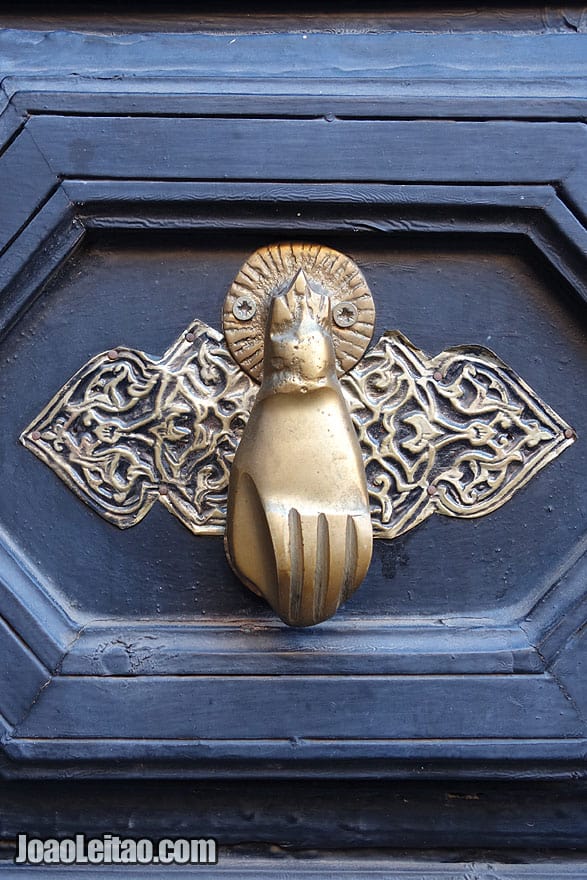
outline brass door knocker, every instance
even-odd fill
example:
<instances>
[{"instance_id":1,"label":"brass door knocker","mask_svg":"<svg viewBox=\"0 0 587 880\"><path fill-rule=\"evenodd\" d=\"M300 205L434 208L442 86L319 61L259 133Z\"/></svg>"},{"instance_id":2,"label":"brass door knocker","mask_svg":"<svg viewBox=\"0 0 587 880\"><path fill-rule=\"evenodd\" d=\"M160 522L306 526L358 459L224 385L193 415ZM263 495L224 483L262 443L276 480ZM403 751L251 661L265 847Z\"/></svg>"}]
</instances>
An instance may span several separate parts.
<instances>
[{"instance_id":1,"label":"brass door knocker","mask_svg":"<svg viewBox=\"0 0 587 880\"><path fill-rule=\"evenodd\" d=\"M318 245L290 243L260 248L243 265L226 298L223 319L224 336L197 319L159 360L123 346L94 357L67 383L21 435L21 442L54 470L79 497L110 522L124 529L138 523L158 500L195 534L225 534L226 554L236 574L253 591L263 596L287 625L309 626L330 618L363 581L370 562L373 538L391 539L413 528L433 513L456 517L479 517L495 510L576 439L574 431L490 350L477 346L459 346L430 359L397 331L387 331L369 351L376 311L366 281L354 262L339 252Z\"/></svg>"}]
</instances>

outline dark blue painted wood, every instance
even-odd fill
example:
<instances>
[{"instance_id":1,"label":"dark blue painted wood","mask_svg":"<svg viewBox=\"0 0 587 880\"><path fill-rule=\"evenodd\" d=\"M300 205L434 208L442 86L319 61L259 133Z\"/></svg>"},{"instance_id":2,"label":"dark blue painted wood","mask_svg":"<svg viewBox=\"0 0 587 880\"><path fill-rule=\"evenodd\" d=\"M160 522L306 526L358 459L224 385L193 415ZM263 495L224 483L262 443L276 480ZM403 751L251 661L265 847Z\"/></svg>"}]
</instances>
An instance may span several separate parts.
<instances>
[{"instance_id":1,"label":"dark blue painted wood","mask_svg":"<svg viewBox=\"0 0 587 880\"><path fill-rule=\"evenodd\" d=\"M180 786L169 780L95 781L84 779L63 780L59 785L49 782L17 781L1 783L0 833L4 839L13 839L25 828L45 837L66 836L82 822L87 836L109 834L158 837L165 822L175 836L212 836L219 840L222 866L230 857L230 848L246 840L261 846L270 844L299 849L328 849L361 851L367 859L369 846L408 850L421 848L446 850L440 857L451 858L446 849L477 848L470 858L480 858L479 848L490 849L503 863L521 854L508 855L507 847L551 849L562 846L582 849L587 831L587 810L584 781L574 785L533 781L518 783L514 797L512 780L499 782L475 781L337 780L318 780L234 781L189 781ZM34 810L40 800L43 811Z\"/></svg>"},{"instance_id":2,"label":"dark blue painted wood","mask_svg":"<svg viewBox=\"0 0 587 880\"><path fill-rule=\"evenodd\" d=\"M46 159L36 146L29 133L23 130L0 156L0 214L2 218L0 229L0 254L27 224L43 203L57 187L56 175L51 172Z\"/></svg>"},{"instance_id":3,"label":"dark blue painted wood","mask_svg":"<svg viewBox=\"0 0 587 880\"><path fill-rule=\"evenodd\" d=\"M138 741L149 731L149 738L162 740L325 739L338 740L344 749L344 739L387 739L389 758L395 757L392 740L454 739L464 734L471 740L494 737L540 739L556 736L580 737L585 725L574 702L556 680L548 676L367 676L292 676L272 680L270 674L256 677L221 676L199 677L98 677L94 678L59 676L46 688L24 721L15 727L15 738L37 738L49 730L58 732L54 739L120 738L122 721L125 736Z\"/></svg>"},{"instance_id":4,"label":"dark blue painted wood","mask_svg":"<svg viewBox=\"0 0 587 880\"><path fill-rule=\"evenodd\" d=\"M55 191L30 221L12 245L8 247L0 259L0 281L3 291L0 307L0 336L6 335L18 319L20 313L32 303L48 279L71 254L84 235L83 225L75 218L70 202L61 187Z\"/></svg>"},{"instance_id":5,"label":"dark blue painted wood","mask_svg":"<svg viewBox=\"0 0 587 880\"><path fill-rule=\"evenodd\" d=\"M570 80L584 96L584 36L576 33L487 33L464 34L399 32L362 34L309 32L256 34L253 25L242 34L243 18L236 32L211 35L200 33L98 33L55 32L39 30L3 30L0 34L3 71L7 77L51 74L76 75L83 69L87 76L141 75L191 76L224 79L229 89L232 77L270 77L275 80L291 78L302 82L313 77L326 81L326 86L343 87L344 82L359 79L368 84L380 78L386 81L416 81L425 95L433 91L446 95L443 83L458 81L475 97L490 93L495 83L534 83L543 79L541 90L551 95L564 91Z\"/></svg>"},{"instance_id":6,"label":"dark blue painted wood","mask_svg":"<svg viewBox=\"0 0 587 880\"><path fill-rule=\"evenodd\" d=\"M313 674L318 668L321 674L470 674L541 673L545 664L520 627L475 628L447 624L424 627L415 625L399 627L383 617L363 624L357 618L345 621L335 621L314 631L288 630L279 622L256 622L158 625L156 630L148 623L134 625L120 621L108 627L87 626L62 661L61 672L71 675L169 675L181 668L182 674L266 674L268 670L279 675ZM255 645L250 643L254 633Z\"/></svg>"},{"instance_id":7,"label":"dark blue painted wood","mask_svg":"<svg viewBox=\"0 0 587 880\"><path fill-rule=\"evenodd\" d=\"M32 560L24 558L19 547L12 542L9 535L3 530L0 534L0 600L3 616L7 624L48 669L55 670L62 660L68 647L74 642L79 629L65 611L62 604L43 587L43 575L31 565ZM8 665L4 673L10 677L13 671Z\"/></svg>"},{"instance_id":8,"label":"dark blue painted wood","mask_svg":"<svg viewBox=\"0 0 587 880\"><path fill-rule=\"evenodd\" d=\"M55 172L67 177L142 178L201 180L209 179L343 181L533 183L564 179L576 166L577 158L587 147L587 133L582 123L526 123L515 121L471 122L356 120L322 118L313 120L246 119L107 117L98 122L90 116L36 116L25 126L37 143L42 143L45 158Z\"/></svg>"},{"instance_id":9,"label":"dark blue painted wood","mask_svg":"<svg viewBox=\"0 0 587 880\"><path fill-rule=\"evenodd\" d=\"M499 96L474 95L474 86L467 88L467 81L445 83L429 80L403 81L398 74L392 85L384 79L371 78L361 89L361 82L355 83L352 111L344 94L351 90L348 78L343 88L335 79L327 83L321 78L304 78L303 93L295 79L280 79L277 95L275 79L259 77L242 79L236 76L224 81L222 94L210 95L209 80L166 77L164 83L155 83L153 78L121 81L114 78L96 95L97 81L76 83L73 92L71 79L54 77L44 82L8 78L13 93L10 106L14 114L5 113L0 117L7 131L15 130L25 113L40 115L47 109L60 114L74 113L84 115L102 114L119 115L124 107L129 115L191 116L200 117L236 116L260 116L278 117L283 115L285 99L289 118L322 118L332 116L343 119L478 119L482 117L501 119L576 121L585 117L587 99L581 81L568 80L555 98L551 92L552 85L537 76L530 85L505 81L493 85ZM447 94L458 85L461 94L458 105ZM520 92L527 92L526 97L520 98Z\"/></svg>"},{"instance_id":10,"label":"dark blue painted wood","mask_svg":"<svg viewBox=\"0 0 587 880\"><path fill-rule=\"evenodd\" d=\"M50 680L50 673L37 659L29 648L15 632L4 620L0 620L0 717L12 725L20 722L26 715L41 690Z\"/></svg>"},{"instance_id":11,"label":"dark blue painted wood","mask_svg":"<svg viewBox=\"0 0 587 880\"><path fill-rule=\"evenodd\" d=\"M586 436L584 316L587 236L584 226L584 37L417 35L248 37L240 41L200 36L128 37L0 33L5 94L14 98L3 116L8 145L0 160L5 179L2 319L6 330L0 379L5 424L0 445L12 488L0 498L4 543L16 549L1 569L8 593L0 608L31 652L20 671L7 633L5 775L111 774L315 774L319 776L435 774L584 774L583 567L585 447L579 443L493 518L472 523L430 522L404 541L378 545L369 580L335 622L308 634L289 633L228 572L220 541L196 541L160 510L127 534L117 532L81 504L15 441L21 428L90 354L122 342L157 354L196 315L217 327L223 294L242 261L253 248L277 238L308 237L350 252L365 270L377 300L380 330L398 326L429 352L464 341L490 345ZM48 664L54 679L41 691L35 654ZM87 75L124 76L113 81L75 78L81 64Z\"/></svg>"}]
</instances>

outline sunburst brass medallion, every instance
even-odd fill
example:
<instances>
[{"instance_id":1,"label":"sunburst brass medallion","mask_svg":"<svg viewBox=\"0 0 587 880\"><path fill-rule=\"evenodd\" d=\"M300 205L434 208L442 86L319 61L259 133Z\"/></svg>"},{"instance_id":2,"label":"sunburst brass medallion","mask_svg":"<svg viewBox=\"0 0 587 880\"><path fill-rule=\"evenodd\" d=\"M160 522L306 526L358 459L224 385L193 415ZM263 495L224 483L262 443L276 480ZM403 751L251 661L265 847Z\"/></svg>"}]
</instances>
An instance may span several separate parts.
<instances>
[{"instance_id":1,"label":"sunburst brass medallion","mask_svg":"<svg viewBox=\"0 0 587 880\"><path fill-rule=\"evenodd\" d=\"M160 359L123 347L96 356L77 372L21 435L22 443L57 473L74 492L104 518L122 529L134 526L158 500L196 535L224 535L229 562L245 585L266 598L286 624L305 627L327 619L360 586L370 562L372 538L394 539L433 514L469 518L492 513L575 440L574 431L490 350L475 345L460 346L430 358L397 331L387 331L369 351L376 311L364 277L350 257L314 244L289 243L260 248L244 264L224 301L224 335L196 319Z\"/></svg>"}]
</instances>

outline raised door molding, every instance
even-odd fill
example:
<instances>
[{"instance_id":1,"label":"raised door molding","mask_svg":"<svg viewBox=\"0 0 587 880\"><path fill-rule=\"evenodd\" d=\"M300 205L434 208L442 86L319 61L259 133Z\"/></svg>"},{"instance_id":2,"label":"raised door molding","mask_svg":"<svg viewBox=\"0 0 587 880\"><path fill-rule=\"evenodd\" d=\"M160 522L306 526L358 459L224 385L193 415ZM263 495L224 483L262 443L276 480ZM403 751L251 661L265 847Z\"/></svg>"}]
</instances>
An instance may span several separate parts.
<instances>
[{"instance_id":1,"label":"raised door molding","mask_svg":"<svg viewBox=\"0 0 587 880\"><path fill-rule=\"evenodd\" d=\"M557 34L540 36L405 34L333 37L323 34L246 36L137 35L133 38L3 32L0 198L2 369L4 490L0 504L0 706L5 776L58 776L83 766L86 775L293 775L523 775L530 764L546 777L582 771L587 743L585 560L586 381L585 304L587 297L586 37ZM579 441L489 522L424 525L419 536L380 547L359 598L332 621L307 632L286 630L262 603L246 597L224 564L221 541L183 536L161 513L122 536L88 510L17 442L20 432L60 385L92 354L121 342L156 353L194 316L219 327L219 309L234 268L259 244L291 236L333 245L352 254L372 283L382 326L399 327L431 353L461 341L489 344L577 429ZM462 66L450 63L458 48Z\"/></svg>"}]
</instances>

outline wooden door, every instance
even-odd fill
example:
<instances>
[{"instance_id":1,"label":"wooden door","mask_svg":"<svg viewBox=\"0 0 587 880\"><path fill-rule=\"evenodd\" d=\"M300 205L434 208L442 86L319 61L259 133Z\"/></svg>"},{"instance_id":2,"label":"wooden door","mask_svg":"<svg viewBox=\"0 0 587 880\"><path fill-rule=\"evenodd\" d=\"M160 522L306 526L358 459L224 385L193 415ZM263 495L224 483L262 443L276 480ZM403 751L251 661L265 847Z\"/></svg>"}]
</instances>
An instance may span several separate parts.
<instances>
[{"instance_id":1,"label":"wooden door","mask_svg":"<svg viewBox=\"0 0 587 880\"><path fill-rule=\"evenodd\" d=\"M182 29L162 20L114 20L115 33L97 20L13 21L0 34L2 97L0 170L2 479L0 502L0 718L3 734L0 822L7 847L20 831L47 837L105 832L159 838L196 828L220 842L220 875L303 871L307 875L462 876L446 862L479 861L476 870L507 876L572 876L567 856L550 852L584 845L585 692L586 349L587 231L584 12L527 9L474 12L421 12L203 18ZM370 284L377 310L376 336L396 328L431 356L461 343L487 346L512 367L577 433L578 440L492 516L470 520L435 516L395 541L377 541L366 582L332 620L308 630L289 629L230 572L220 537L195 537L159 504L137 527L122 531L100 518L19 442L19 435L62 385L94 354L126 346L159 357L196 317L219 330L222 302L239 268L254 250L267 244L300 240L332 247L352 257ZM538 850L549 850L547 867L538 865Z\"/></svg>"}]
</instances>

